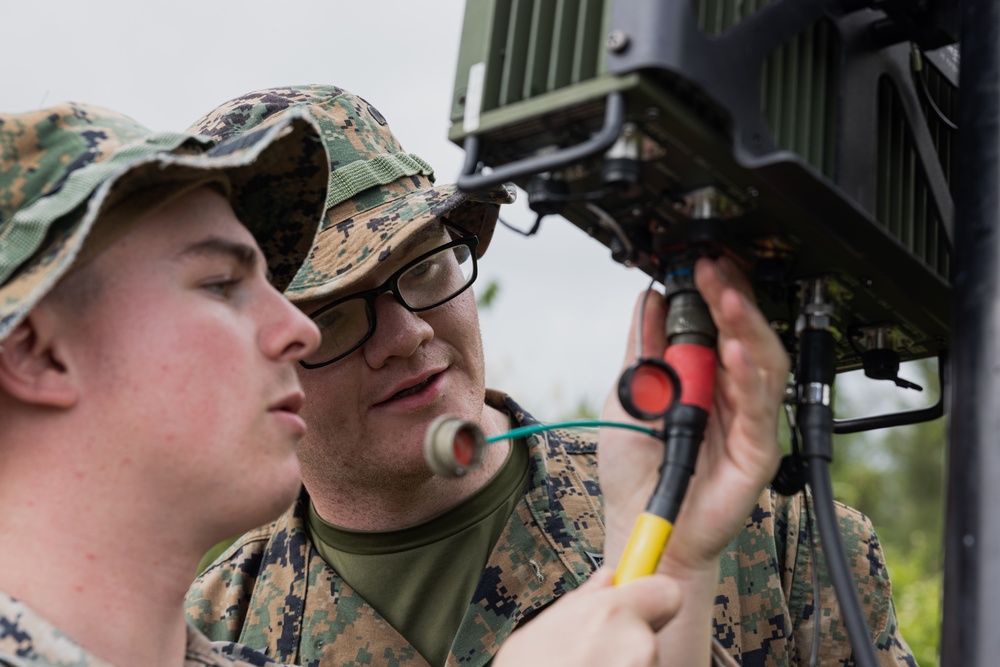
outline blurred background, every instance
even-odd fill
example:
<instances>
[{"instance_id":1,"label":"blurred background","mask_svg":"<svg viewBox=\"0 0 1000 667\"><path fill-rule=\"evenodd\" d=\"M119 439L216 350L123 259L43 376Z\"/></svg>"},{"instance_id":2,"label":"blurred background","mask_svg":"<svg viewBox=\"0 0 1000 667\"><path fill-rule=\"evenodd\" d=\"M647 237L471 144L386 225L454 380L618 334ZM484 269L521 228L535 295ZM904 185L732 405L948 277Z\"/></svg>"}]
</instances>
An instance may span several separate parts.
<instances>
[{"instance_id":1,"label":"blurred background","mask_svg":"<svg viewBox=\"0 0 1000 667\"><path fill-rule=\"evenodd\" d=\"M99 104L130 115L154 130L180 130L221 102L258 88L307 83L335 84L365 98L382 112L405 148L435 165L439 184L456 180L464 153L445 139L465 0L345 2L341 0L297 0L280 4L251 0L235 3L178 0L168 3L136 3L123 0L53 1L42 3L3 3L0 18L6 27L0 50L3 65L0 111L27 111L70 100ZM549 216L532 239L498 228L477 283L489 386L506 391L542 421L595 415L618 376L634 300L649 283L645 275L612 262L607 249L564 220ZM942 561L943 478L945 422L836 438L835 492L839 500L859 508L872 518L886 550L900 623L921 665L937 665ZM901 375L929 388L920 395L852 373L838 377L837 412L842 419L921 406L933 402L937 394L936 369L928 363L904 364ZM500 216L527 230L535 220L522 199Z\"/></svg>"}]
</instances>

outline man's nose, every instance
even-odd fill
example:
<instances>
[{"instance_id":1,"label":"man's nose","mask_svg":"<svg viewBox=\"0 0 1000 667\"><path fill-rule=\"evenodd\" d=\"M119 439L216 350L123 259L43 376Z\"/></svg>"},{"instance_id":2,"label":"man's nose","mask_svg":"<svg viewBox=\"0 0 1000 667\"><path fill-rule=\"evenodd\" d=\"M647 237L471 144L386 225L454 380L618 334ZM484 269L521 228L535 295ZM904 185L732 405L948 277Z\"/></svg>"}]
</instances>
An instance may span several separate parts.
<instances>
[{"instance_id":1,"label":"man's nose","mask_svg":"<svg viewBox=\"0 0 1000 667\"><path fill-rule=\"evenodd\" d=\"M369 367L380 368L393 357L405 358L411 356L422 344L434 338L434 328L419 314L411 312L397 299L396 295L390 292L379 296L375 301L375 312L376 324L374 333L364 346L364 354Z\"/></svg>"}]
</instances>

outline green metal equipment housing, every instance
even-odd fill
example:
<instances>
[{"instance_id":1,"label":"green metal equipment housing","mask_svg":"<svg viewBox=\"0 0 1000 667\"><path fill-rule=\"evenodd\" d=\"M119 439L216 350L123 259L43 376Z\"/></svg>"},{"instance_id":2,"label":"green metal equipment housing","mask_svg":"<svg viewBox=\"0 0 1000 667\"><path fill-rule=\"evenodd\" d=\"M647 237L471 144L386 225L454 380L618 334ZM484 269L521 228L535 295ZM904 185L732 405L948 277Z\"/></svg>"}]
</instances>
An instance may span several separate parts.
<instances>
[{"instance_id":1,"label":"green metal equipment housing","mask_svg":"<svg viewBox=\"0 0 1000 667\"><path fill-rule=\"evenodd\" d=\"M451 107L451 141L474 149L465 172L483 165L499 172L580 146L603 129L612 95L624 98L624 121L614 146L544 173L516 173L512 180L534 196L538 177L559 184L559 197L532 197L532 206L545 213L558 213L612 249L615 258L656 276L668 257L684 248L729 252L751 270L760 303L792 349L797 284L823 275L837 304L837 370L856 368L874 335L906 359L933 356L946 348L948 335L952 157L957 93L957 59L953 47L927 52L910 43L878 44L873 28L885 15L868 9L844 13L833 0L672 0L468 0ZM642 167L629 183L608 187L608 161L630 153ZM464 188L489 176L489 171L463 175ZM697 213L708 201L712 220Z\"/></svg>"}]
</instances>

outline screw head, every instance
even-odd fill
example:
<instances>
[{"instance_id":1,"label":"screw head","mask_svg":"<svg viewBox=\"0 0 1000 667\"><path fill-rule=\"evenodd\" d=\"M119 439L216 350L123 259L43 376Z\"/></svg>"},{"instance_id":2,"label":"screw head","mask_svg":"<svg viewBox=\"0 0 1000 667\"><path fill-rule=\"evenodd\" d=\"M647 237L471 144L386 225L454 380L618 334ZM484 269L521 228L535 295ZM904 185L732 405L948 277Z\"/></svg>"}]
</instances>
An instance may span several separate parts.
<instances>
[{"instance_id":1,"label":"screw head","mask_svg":"<svg viewBox=\"0 0 1000 667\"><path fill-rule=\"evenodd\" d=\"M606 43L607 50L613 53L619 53L625 50L629 43L629 37L623 30L613 30L608 36Z\"/></svg>"}]
</instances>

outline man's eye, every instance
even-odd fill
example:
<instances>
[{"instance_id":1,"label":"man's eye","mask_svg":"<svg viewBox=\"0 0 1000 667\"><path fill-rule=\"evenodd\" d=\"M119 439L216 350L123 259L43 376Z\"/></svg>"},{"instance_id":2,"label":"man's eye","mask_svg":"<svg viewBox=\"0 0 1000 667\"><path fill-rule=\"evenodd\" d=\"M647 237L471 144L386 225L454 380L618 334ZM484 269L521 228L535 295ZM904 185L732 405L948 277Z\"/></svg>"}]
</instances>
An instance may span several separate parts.
<instances>
[{"instance_id":1,"label":"man's eye","mask_svg":"<svg viewBox=\"0 0 1000 667\"><path fill-rule=\"evenodd\" d=\"M407 276L414 277L419 277L427 273L430 269L433 264L429 261L425 261L413 267L407 272Z\"/></svg>"},{"instance_id":2,"label":"man's eye","mask_svg":"<svg viewBox=\"0 0 1000 667\"><path fill-rule=\"evenodd\" d=\"M223 298L229 298L233 291L240 281L238 278L225 278L223 279L214 279L203 284L202 288Z\"/></svg>"},{"instance_id":3,"label":"man's eye","mask_svg":"<svg viewBox=\"0 0 1000 667\"><path fill-rule=\"evenodd\" d=\"M318 316L313 317L313 321L322 329L337 327L343 319L343 315L337 308L333 308L324 312Z\"/></svg>"},{"instance_id":4,"label":"man's eye","mask_svg":"<svg viewBox=\"0 0 1000 667\"><path fill-rule=\"evenodd\" d=\"M406 277L412 279L426 279L435 275L441 264L443 259L440 254L423 261L406 272Z\"/></svg>"}]
</instances>

